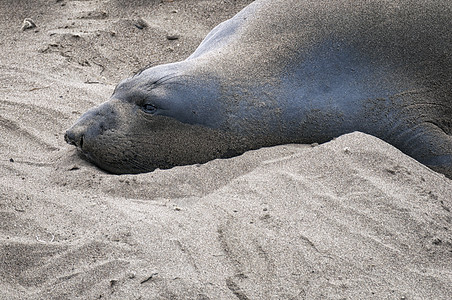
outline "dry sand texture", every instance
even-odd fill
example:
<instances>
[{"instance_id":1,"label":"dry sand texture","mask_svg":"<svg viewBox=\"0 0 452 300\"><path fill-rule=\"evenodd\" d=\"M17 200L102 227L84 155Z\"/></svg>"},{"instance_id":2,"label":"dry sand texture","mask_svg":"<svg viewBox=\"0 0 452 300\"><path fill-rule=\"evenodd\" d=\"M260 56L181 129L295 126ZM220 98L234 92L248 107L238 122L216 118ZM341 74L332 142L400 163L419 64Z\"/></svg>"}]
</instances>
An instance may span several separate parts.
<instances>
[{"instance_id":1,"label":"dry sand texture","mask_svg":"<svg viewBox=\"0 0 452 300\"><path fill-rule=\"evenodd\" d=\"M108 99L118 81L150 63L158 64L182 59L188 56L212 27L231 16L251 1L239 0L87 1L1 0L0 5L0 282L0 299L450 299L452 292L452 181L425 167L379 139L359 133L348 134L321 146L286 145L249 152L236 158L138 175L109 175L82 161L63 139L64 131L87 109ZM24 18L31 18L37 27L21 31Z\"/></svg>"}]
</instances>

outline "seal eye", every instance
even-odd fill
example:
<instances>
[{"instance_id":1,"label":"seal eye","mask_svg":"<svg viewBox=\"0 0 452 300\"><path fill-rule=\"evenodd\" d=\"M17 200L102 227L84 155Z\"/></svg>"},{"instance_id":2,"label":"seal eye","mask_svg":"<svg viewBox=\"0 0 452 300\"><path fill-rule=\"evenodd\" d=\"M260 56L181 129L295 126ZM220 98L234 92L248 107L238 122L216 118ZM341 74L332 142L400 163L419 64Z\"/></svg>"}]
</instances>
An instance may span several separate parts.
<instances>
[{"instance_id":1,"label":"seal eye","mask_svg":"<svg viewBox=\"0 0 452 300\"><path fill-rule=\"evenodd\" d=\"M157 109L154 105L150 104L144 104L142 107L143 110L147 113L154 113Z\"/></svg>"}]
</instances>

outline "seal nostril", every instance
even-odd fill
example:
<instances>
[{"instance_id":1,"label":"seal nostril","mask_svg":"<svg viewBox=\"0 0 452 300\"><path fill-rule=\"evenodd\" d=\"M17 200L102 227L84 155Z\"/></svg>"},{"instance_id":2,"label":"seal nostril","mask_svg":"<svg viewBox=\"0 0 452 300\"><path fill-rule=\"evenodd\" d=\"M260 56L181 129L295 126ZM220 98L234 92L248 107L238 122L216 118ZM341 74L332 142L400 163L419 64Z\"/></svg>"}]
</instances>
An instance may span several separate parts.
<instances>
[{"instance_id":1,"label":"seal nostril","mask_svg":"<svg viewBox=\"0 0 452 300\"><path fill-rule=\"evenodd\" d=\"M70 144L71 143L69 139L68 134L66 131L64 135L64 141L65 139L66 143Z\"/></svg>"},{"instance_id":2,"label":"seal nostril","mask_svg":"<svg viewBox=\"0 0 452 300\"><path fill-rule=\"evenodd\" d=\"M65 141L69 144L75 146L82 149L84 141L84 136L83 134L79 135L76 135L73 131L69 130L65 133L64 137Z\"/></svg>"},{"instance_id":3,"label":"seal nostril","mask_svg":"<svg viewBox=\"0 0 452 300\"><path fill-rule=\"evenodd\" d=\"M64 138L67 143L72 145L77 146L75 140L75 136L73 132L68 130L68 131L65 132Z\"/></svg>"}]
</instances>

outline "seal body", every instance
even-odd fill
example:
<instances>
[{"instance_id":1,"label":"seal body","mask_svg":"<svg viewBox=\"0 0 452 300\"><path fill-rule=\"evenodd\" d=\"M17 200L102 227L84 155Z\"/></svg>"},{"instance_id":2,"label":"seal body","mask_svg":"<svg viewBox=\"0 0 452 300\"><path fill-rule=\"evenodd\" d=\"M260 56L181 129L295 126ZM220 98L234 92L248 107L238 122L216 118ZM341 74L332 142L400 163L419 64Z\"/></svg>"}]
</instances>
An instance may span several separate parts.
<instances>
[{"instance_id":1,"label":"seal body","mask_svg":"<svg viewBox=\"0 0 452 300\"><path fill-rule=\"evenodd\" d=\"M84 114L66 133L66 140L79 148L86 157L101 168L114 173L138 173L185 164L202 163L215 158L234 156L250 149L286 143L321 143L348 132L361 131L379 137L426 165L449 176L452 176L452 36L452 4L448 1L420 1L416 0L382 1L340 0L332 1L281 0L257 0L229 20L222 23L212 30L192 55L183 61L150 68L118 84L110 100Z\"/></svg>"}]
</instances>

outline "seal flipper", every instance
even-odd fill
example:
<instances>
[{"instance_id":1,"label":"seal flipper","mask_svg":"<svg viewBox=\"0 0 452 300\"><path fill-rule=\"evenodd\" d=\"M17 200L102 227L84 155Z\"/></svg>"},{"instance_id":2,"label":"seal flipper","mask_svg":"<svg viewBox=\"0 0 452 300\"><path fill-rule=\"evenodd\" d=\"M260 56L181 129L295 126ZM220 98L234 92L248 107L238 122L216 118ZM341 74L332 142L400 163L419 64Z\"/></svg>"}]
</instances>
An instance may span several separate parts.
<instances>
[{"instance_id":1,"label":"seal flipper","mask_svg":"<svg viewBox=\"0 0 452 300\"><path fill-rule=\"evenodd\" d=\"M450 102L450 94L447 90L440 86L436 88L426 88L426 84L422 82L404 88L388 97L363 100L364 108L361 115L362 119L357 129L380 138L430 168L447 176L452 179L452 102ZM397 86L393 88L397 90Z\"/></svg>"},{"instance_id":2,"label":"seal flipper","mask_svg":"<svg viewBox=\"0 0 452 300\"><path fill-rule=\"evenodd\" d=\"M452 179L452 137L445 132L439 127L433 123L428 121L424 121L413 128L412 126L389 138L388 142L392 144L408 155L437 172L444 173L447 177Z\"/></svg>"},{"instance_id":3,"label":"seal flipper","mask_svg":"<svg viewBox=\"0 0 452 300\"><path fill-rule=\"evenodd\" d=\"M188 60L196 58L209 52L217 50L223 46L229 43L231 39L237 39L238 37L237 31L239 31L245 22L246 22L247 18L251 16L258 6L258 3L252 3L243 9L232 18L225 21L217 25L204 39L194 52L186 59Z\"/></svg>"},{"instance_id":4,"label":"seal flipper","mask_svg":"<svg viewBox=\"0 0 452 300\"><path fill-rule=\"evenodd\" d=\"M452 137L444 132L441 128L434 124L429 122L424 122L422 126L426 129L424 135L417 139L416 143L412 146L423 148L428 148L428 150L420 154L418 159L416 154L414 157L422 163L434 170L443 174L452 179Z\"/></svg>"}]
</instances>

